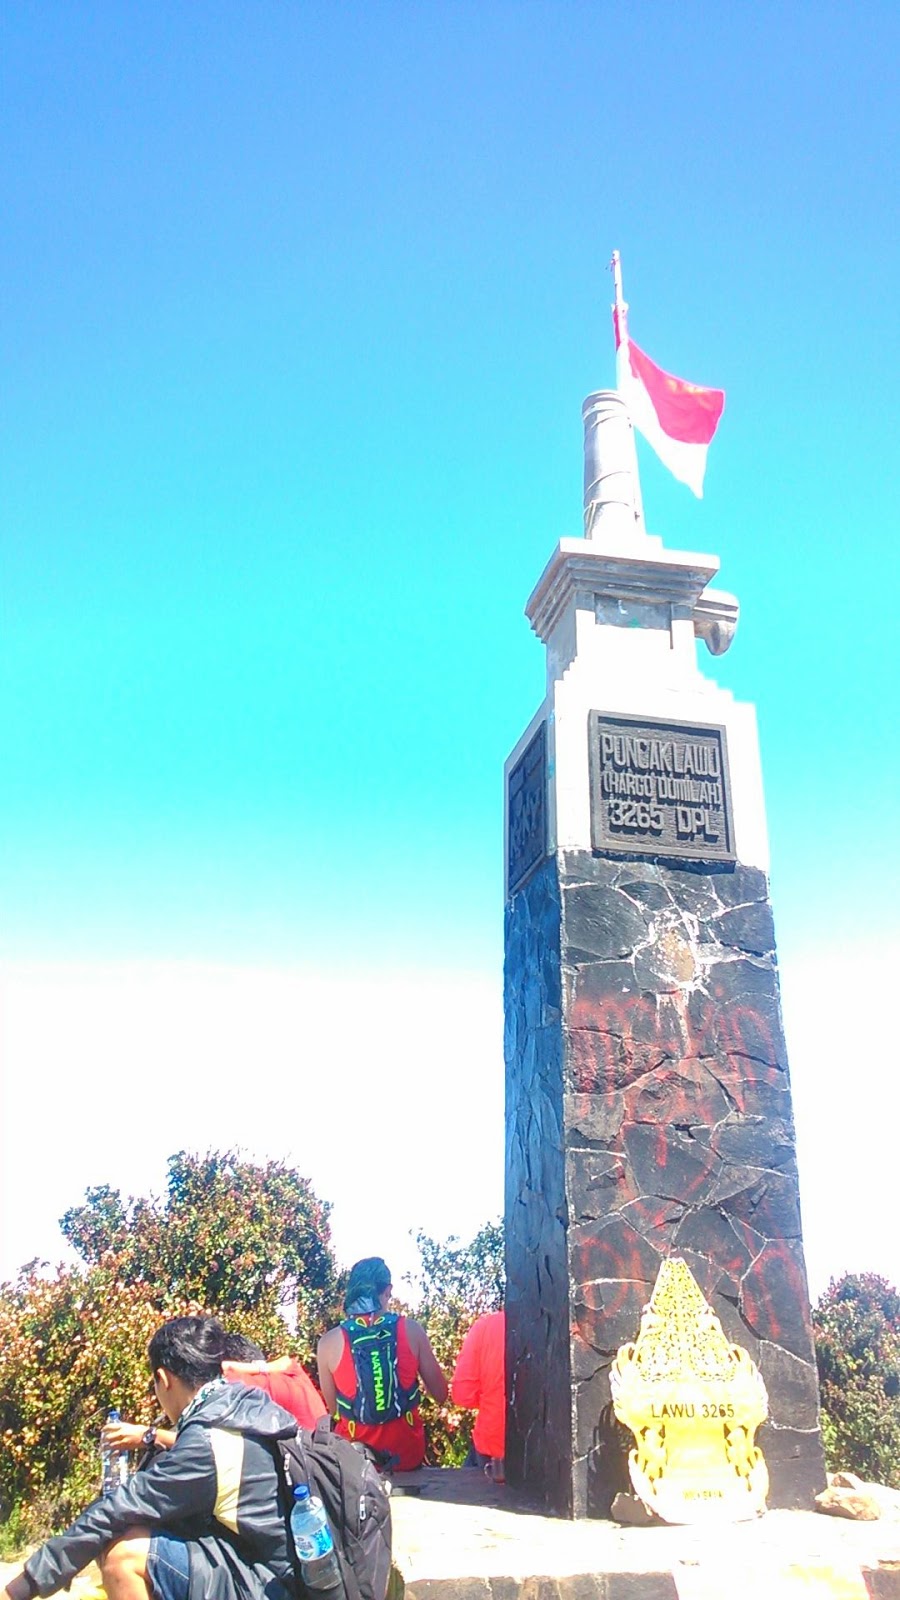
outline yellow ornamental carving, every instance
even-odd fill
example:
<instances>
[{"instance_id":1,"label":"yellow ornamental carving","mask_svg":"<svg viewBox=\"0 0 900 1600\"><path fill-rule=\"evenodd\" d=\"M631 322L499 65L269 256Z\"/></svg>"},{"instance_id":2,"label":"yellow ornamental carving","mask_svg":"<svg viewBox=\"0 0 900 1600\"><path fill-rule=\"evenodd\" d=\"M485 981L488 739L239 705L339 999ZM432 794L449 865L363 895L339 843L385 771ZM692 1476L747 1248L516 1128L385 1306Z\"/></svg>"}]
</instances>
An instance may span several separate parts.
<instances>
[{"instance_id":1,"label":"yellow ornamental carving","mask_svg":"<svg viewBox=\"0 0 900 1600\"><path fill-rule=\"evenodd\" d=\"M768 1412L766 1389L757 1367L745 1350L728 1342L719 1321L684 1261L675 1257L662 1263L649 1305L643 1311L637 1342L620 1347L610 1374L615 1415L634 1433L637 1447L629 1455L630 1479L639 1498L660 1517L671 1523L722 1522L747 1519L764 1512L768 1485L767 1467L754 1435Z\"/></svg>"}]
</instances>

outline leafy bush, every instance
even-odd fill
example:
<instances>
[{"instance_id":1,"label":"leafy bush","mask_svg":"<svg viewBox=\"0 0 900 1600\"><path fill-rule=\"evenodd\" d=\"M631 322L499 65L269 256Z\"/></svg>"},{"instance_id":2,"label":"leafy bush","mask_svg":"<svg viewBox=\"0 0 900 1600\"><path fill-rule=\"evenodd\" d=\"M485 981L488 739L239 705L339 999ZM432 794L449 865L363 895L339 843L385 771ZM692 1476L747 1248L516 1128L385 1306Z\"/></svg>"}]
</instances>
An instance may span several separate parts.
<instances>
[{"instance_id":1,"label":"leafy bush","mask_svg":"<svg viewBox=\"0 0 900 1600\"><path fill-rule=\"evenodd\" d=\"M422 1264L417 1275L418 1303L415 1315L423 1323L436 1356L448 1379L452 1376L465 1333L479 1315L502 1308L505 1288L503 1229L500 1222L485 1224L468 1244L461 1244L455 1236L440 1243L420 1231L415 1236ZM471 1443L473 1414L453 1406L449 1399L442 1406L427 1396L422 1406L429 1460L438 1465L462 1465Z\"/></svg>"},{"instance_id":2,"label":"leafy bush","mask_svg":"<svg viewBox=\"0 0 900 1600\"><path fill-rule=\"evenodd\" d=\"M875 1274L860 1274L832 1281L813 1312L822 1412L822 1429L828 1470L848 1469L867 1479L900 1489L900 1295L885 1279Z\"/></svg>"},{"instance_id":3,"label":"leafy bush","mask_svg":"<svg viewBox=\"0 0 900 1600\"><path fill-rule=\"evenodd\" d=\"M271 1320L281 1310L297 1311L297 1353L305 1360L312 1358L317 1330L333 1307L336 1273L330 1242L330 1206L317 1200L308 1181L279 1161L259 1166L229 1151L196 1156L180 1152L169 1159L166 1199L122 1202L119 1192L104 1186L87 1190L86 1203L67 1212L60 1223L64 1235L89 1265L97 1265L110 1251L118 1258L122 1280L226 1313L236 1327L242 1315ZM270 1334L283 1341L284 1329L275 1321Z\"/></svg>"},{"instance_id":4,"label":"leafy bush","mask_svg":"<svg viewBox=\"0 0 900 1600\"><path fill-rule=\"evenodd\" d=\"M25 1538L41 1538L65 1525L97 1492L97 1437L108 1407L116 1405L129 1420L150 1423L157 1411L149 1386L145 1349L154 1330L169 1316L211 1312L273 1353L291 1351L308 1360L316 1333L333 1311L337 1275L330 1244L329 1208L316 1199L307 1181L279 1162L259 1167L228 1152L172 1156L166 1200L123 1200L107 1187L88 1190L85 1204L66 1213L62 1230L86 1263L45 1276L35 1261L0 1292L0 1496L9 1518ZM296 1305L296 1334L291 1338L281 1312Z\"/></svg>"},{"instance_id":5,"label":"leafy bush","mask_svg":"<svg viewBox=\"0 0 900 1600\"><path fill-rule=\"evenodd\" d=\"M148 1424L156 1414L146 1362L147 1343L160 1322L174 1315L212 1313L274 1354L293 1353L310 1365L318 1332L338 1321L342 1276L337 1272L330 1243L329 1208L315 1197L307 1180L281 1163L253 1164L229 1152L192 1156L182 1152L170 1158L166 1197L126 1199L108 1186L90 1188L83 1204L68 1210L60 1226L83 1262L49 1273L36 1261L0 1290L0 1540L6 1554L63 1528L98 1491L98 1433L109 1406L116 1405L127 1419ZM485 1225L468 1244L416 1236L422 1262L416 1281L418 1315L449 1378L465 1333L478 1314L499 1308L503 1299L503 1241L500 1223ZM430 1460L457 1465L465 1458L471 1437L472 1414L427 1400L423 1408ZM289 1335L284 1315L295 1323Z\"/></svg>"}]
</instances>

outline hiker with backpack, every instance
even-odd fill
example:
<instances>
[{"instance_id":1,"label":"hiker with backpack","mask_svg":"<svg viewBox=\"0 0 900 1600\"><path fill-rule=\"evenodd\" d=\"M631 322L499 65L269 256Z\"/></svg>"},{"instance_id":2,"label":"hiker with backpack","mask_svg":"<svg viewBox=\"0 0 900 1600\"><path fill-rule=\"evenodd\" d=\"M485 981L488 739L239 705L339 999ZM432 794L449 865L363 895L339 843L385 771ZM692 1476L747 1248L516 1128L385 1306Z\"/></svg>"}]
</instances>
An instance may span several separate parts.
<instances>
[{"instance_id":1,"label":"hiker with backpack","mask_svg":"<svg viewBox=\"0 0 900 1600\"><path fill-rule=\"evenodd\" d=\"M50 1539L28 1558L22 1571L6 1586L6 1600L27 1600L54 1594L94 1559L99 1563L108 1600L188 1600L189 1594L209 1600L290 1600L299 1594L281 1487L278 1442L297 1436L297 1421L261 1391L225 1381L221 1368L226 1333L212 1317L178 1317L163 1324L150 1341L148 1356L157 1400L176 1432L175 1443L111 1493L94 1501L63 1534Z\"/></svg>"},{"instance_id":2,"label":"hiker with backpack","mask_svg":"<svg viewBox=\"0 0 900 1600\"><path fill-rule=\"evenodd\" d=\"M419 1408L422 1386L440 1403L446 1400L449 1386L429 1343L425 1330L418 1322L387 1310L392 1293L391 1274L383 1259L376 1257L358 1261L351 1269L344 1301L345 1319L323 1335L318 1344L318 1373L322 1394L335 1419L335 1432L374 1450L390 1470L412 1471L424 1463L425 1435Z\"/></svg>"},{"instance_id":3,"label":"hiker with backpack","mask_svg":"<svg viewBox=\"0 0 900 1600\"><path fill-rule=\"evenodd\" d=\"M294 1487L302 1485L322 1499L341 1571L338 1587L328 1575L328 1600L385 1600L391 1563L391 1519L387 1490L365 1452L332 1433L328 1417L321 1417L311 1433L260 1389L226 1381L221 1372L226 1336L218 1321L210 1317L179 1317L162 1324L149 1343L148 1356L158 1403L175 1430L174 1441L116 1489L94 1501L65 1532L42 1545L0 1593L0 1600L25 1600L53 1595L94 1559L98 1561L109 1600L317 1600L310 1564L303 1568L289 1529Z\"/></svg>"}]
</instances>

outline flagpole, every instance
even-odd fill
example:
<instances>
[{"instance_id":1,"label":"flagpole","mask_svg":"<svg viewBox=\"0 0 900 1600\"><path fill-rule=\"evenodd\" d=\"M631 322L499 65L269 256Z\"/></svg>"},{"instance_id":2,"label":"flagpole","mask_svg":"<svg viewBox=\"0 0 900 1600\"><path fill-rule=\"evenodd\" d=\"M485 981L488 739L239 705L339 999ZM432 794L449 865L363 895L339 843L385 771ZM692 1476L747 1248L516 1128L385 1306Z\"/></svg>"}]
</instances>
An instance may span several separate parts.
<instances>
[{"instance_id":1,"label":"flagpole","mask_svg":"<svg viewBox=\"0 0 900 1600\"><path fill-rule=\"evenodd\" d=\"M620 252L616 249L612 253L610 268L613 274L615 295L614 312L614 326L616 338L616 383L619 390L619 374L629 367L627 319L628 305L623 296L622 276ZM632 425L631 430L631 445L633 457L634 514L638 529L641 533L645 532L636 445Z\"/></svg>"},{"instance_id":2,"label":"flagpole","mask_svg":"<svg viewBox=\"0 0 900 1600\"><path fill-rule=\"evenodd\" d=\"M610 265L614 276L616 304L617 309L628 310L623 299L621 265L620 251L614 249Z\"/></svg>"},{"instance_id":3,"label":"flagpole","mask_svg":"<svg viewBox=\"0 0 900 1600\"><path fill-rule=\"evenodd\" d=\"M610 264L614 279L615 298L614 311L614 325L617 336L617 350L620 345L627 347L628 340L627 327L627 319L628 305L623 296L621 261L619 250L614 250Z\"/></svg>"}]
</instances>

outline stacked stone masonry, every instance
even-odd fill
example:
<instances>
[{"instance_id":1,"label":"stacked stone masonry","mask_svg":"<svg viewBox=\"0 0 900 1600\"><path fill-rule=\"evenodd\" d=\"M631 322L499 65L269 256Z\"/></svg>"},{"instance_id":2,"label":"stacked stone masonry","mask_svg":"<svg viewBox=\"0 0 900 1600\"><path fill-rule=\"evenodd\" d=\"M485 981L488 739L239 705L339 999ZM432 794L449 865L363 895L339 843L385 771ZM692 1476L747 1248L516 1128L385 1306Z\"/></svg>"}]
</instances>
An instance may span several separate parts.
<instances>
[{"instance_id":1,"label":"stacked stone masonry","mask_svg":"<svg viewBox=\"0 0 900 1600\"><path fill-rule=\"evenodd\" d=\"M663 1257L685 1258L730 1339L747 1349L763 1373L771 1414L759 1437L769 1468L772 1507L808 1507L824 1483L814 1352L803 1254L790 1089L780 1010L772 917L765 874L742 866L698 870L648 861L618 862L586 852L567 852L545 861L507 906L506 973L508 1356L511 1385L508 1467L511 1480L540 1493L547 1507L563 1515L605 1516L618 1489L627 1487L627 1437L611 1415L608 1369L620 1344L633 1340Z\"/></svg>"}]
</instances>

